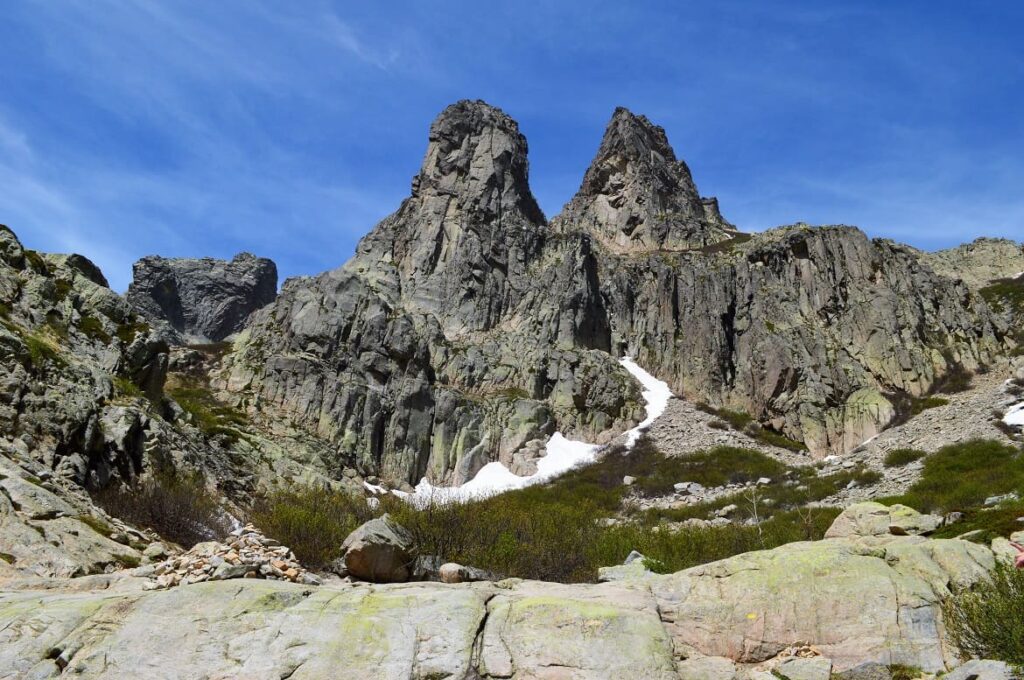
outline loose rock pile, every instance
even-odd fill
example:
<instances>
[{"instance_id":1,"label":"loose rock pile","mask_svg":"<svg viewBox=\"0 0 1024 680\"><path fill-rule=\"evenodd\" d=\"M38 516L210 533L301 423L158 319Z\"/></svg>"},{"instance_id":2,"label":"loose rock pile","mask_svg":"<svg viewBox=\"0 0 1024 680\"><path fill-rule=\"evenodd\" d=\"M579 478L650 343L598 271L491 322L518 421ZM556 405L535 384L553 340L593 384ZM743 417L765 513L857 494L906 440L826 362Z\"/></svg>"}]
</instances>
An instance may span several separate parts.
<instances>
[{"instance_id":1,"label":"loose rock pile","mask_svg":"<svg viewBox=\"0 0 1024 680\"><path fill-rule=\"evenodd\" d=\"M147 590L163 589L186 584L240 578L253 578L288 581L310 585L320 585L320 579L303 568L289 548L261 534L251 525L247 525L232 532L226 542L209 541L198 544L186 552L169 558L153 567L152 572L154 579L145 586Z\"/></svg>"}]
</instances>

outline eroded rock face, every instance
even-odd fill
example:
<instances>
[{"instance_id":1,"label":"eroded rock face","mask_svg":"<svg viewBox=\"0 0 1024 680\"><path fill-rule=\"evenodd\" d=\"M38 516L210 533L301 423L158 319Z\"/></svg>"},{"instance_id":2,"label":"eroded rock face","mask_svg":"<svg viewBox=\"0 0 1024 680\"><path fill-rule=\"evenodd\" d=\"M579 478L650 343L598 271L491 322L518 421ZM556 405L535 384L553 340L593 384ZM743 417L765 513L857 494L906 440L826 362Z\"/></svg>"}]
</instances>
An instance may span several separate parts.
<instances>
[{"instance_id":1,"label":"eroded rock face","mask_svg":"<svg viewBox=\"0 0 1024 680\"><path fill-rule=\"evenodd\" d=\"M580 190L559 216L552 223L553 228L566 231L582 231L613 252L635 252L699 248L732 238L736 229L722 218L716 198L702 199L699 195L687 165L676 157L663 129L646 119L620 107L614 112L596 156L585 174Z\"/></svg>"},{"instance_id":2,"label":"eroded rock face","mask_svg":"<svg viewBox=\"0 0 1024 680\"><path fill-rule=\"evenodd\" d=\"M277 290L277 266L270 260L242 252L229 261L210 258L194 259L171 259L154 256L145 257L133 265L133 279L126 296L129 302L152 323L164 327L177 342L204 343L221 341L242 329L251 314L274 300Z\"/></svg>"}]
</instances>

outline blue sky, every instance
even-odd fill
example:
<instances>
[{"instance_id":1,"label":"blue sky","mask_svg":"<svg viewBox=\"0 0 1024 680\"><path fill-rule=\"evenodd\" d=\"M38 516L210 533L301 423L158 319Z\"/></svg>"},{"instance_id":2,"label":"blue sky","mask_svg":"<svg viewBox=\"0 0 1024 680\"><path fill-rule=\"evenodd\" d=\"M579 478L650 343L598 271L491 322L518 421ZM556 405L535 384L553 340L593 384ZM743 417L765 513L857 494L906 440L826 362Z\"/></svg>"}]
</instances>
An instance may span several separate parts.
<instances>
[{"instance_id":1,"label":"blue sky","mask_svg":"<svg viewBox=\"0 0 1024 680\"><path fill-rule=\"evenodd\" d=\"M725 216L748 231L797 221L856 224L869 232L932 249L987 235L1024 239L1024 3L939 0L894 2L783 2L719 0L708 2L334 2L26 0L3 3L0 35L0 218L37 250L81 252L99 263L117 290L128 286L131 262L144 255L229 257L240 249L275 258L283 276L317 273L345 262L358 239L405 198L424 151L429 123L445 105L461 98L483 98L517 118L530 143L532 188L550 217L575 193L614 106L625 105L664 126L678 154L688 162L703 195L718 195Z\"/></svg>"}]
</instances>

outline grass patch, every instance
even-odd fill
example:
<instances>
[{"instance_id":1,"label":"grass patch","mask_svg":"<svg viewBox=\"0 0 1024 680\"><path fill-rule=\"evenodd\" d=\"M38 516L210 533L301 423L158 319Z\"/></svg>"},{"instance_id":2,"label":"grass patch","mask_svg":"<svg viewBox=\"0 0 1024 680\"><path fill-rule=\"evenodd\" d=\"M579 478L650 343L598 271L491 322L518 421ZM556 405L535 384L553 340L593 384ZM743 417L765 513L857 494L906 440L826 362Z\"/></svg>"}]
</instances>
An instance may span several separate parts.
<instances>
[{"instance_id":1,"label":"grass patch","mask_svg":"<svg viewBox=\"0 0 1024 680\"><path fill-rule=\"evenodd\" d=\"M90 339L99 341L108 344L112 341L111 335L106 332L102 323L97 317L91 316L85 316L81 318L78 326L80 331Z\"/></svg>"},{"instance_id":2,"label":"grass patch","mask_svg":"<svg viewBox=\"0 0 1024 680\"><path fill-rule=\"evenodd\" d=\"M921 478L902 496L883 499L887 503L899 502L924 512L945 513L956 511L976 514L983 509L985 498L1012 492L1024 493L1024 453L1017 447L992 440L974 440L944 447L924 459Z\"/></svg>"},{"instance_id":3,"label":"grass patch","mask_svg":"<svg viewBox=\"0 0 1024 680\"><path fill-rule=\"evenodd\" d=\"M1024 571L999 563L989 579L981 581L972 589L956 593L943 603L943 619L953 641L964 655L976 658L1001 660L1016 666L1024 665L1024 617L1019 616L1024 607Z\"/></svg>"},{"instance_id":4,"label":"grass patch","mask_svg":"<svg viewBox=\"0 0 1024 680\"><path fill-rule=\"evenodd\" d=\"M16 560L15 556L8 553L0 552L0 560L1 560L9 564L14 564Z\"/></svg>"},{"instance_id":5,"label":"grass patch","mask_svg":"<svg viewBox=\"0 0 1024 680\"><path fill-rule=\"evenodd\" d=\"M314 568L324 567L340 555L340 547L347 535L374 515L364 499L338 490L317 486L295 486L258 496L248 518L266 534L290 548L303 565Z\"/></svg>"},{"instance_id":6,"label":"grass patch","mask_svg":"<svg viewBox=\"0 0 1024 680\"><path fill-rule=\"evenodd\" d=\"M889 468L905 466L926 456L926 452L920 450L903 448L899 449L894 449L888 452L884 460L884 466Z\"/></svg>"},{"instance_id":7,"label":"grass patch","mask_svg":"<svg viewBox=\"0 0 1024 680\"><path fill-rule=\"evenodd\" d=\"M51 342L39 334L33 333L26 333L23 337L28 353L28 357L30 365L33 369L40 370L44 368L47 364L52 364L59 367L66 365L66 361L61 357L58 351Z\"/></svg>"},{"instance_id":8,"label":"grass patch","mask_svg":"<svg viewBox=\"0 0 1024 680\"><path fill-rule=\"evenodd\" d=\"M1024 278L1008 279L998 279L980 290L982 296L993 310L998 312L1009 311L1015 314L1024 314Z\"/></svg>"},{"instance_id":9,"label":"grass patch","mask_svg":"<svg viewBox=\"0 0 1024 680\"><path fill-rule=\"evenodd\" d=\"M113 380L116 396L133 399L143 397L142 389L129 379L122 376L115 376Z\"/></svg>"},{"instance_id":10,"label":"grass patch","mask_svg":"<svg viewBox=\"0 0 1024 680\"><path fill-rule=\"evenodd\" d=\"M149 324L141 321L120 324L117 328L116 335L120 341L127 345L131 344L138 335L149 332L151 328Z\"/></svg>"},{"instance_id":11,"label":"grass patch","mask_svg":"<svg viewBox=\"0 0 1024 680\"><path fill-rule=\"evenodd\" d=\"M216 498L207 488L203 477L198 474L176 474L172 472L157 472L144 480L127 487L112 485L93 494L94 501L109 514L132 525L149 528L164 538L187 548L203 541L222 538L230 531L231 527Z\"/></svg>"},{"instance_id":12,"label":"grass patch","mask_svg":"<svg viewBox=\"0 0 1024 680\"><path fill-rule=\"evenodd\" d=\"M137 568L141 563L141 559L138 555L120 554L116 554L114 557L115 562L123 568Z\"/></svg>"},{"instance_id":13,"label":"grass patch","mask_svg":"<svg viewBox=\"0 0 1024 680\"><path fill-rule=\"evenodd\" d=\"M218 402L208 388L196 382L168 389L168 395L176 401L185 411L191 415L193 424L209 437L222 436L233 442L241 438L244 434L241 430L248 426L249 421L245 414L234 408Z\"/></svg>"},{"instance_id":14,"label":"grass patch","mask_svg":"<svg viewBox=\"0 0 1024 680\"><path fill-rule=\"evenodd\" d=\"M97 533L105 537L109 537L114 531L113 527L105 521L99 518L89 515L84 514L78 516L77 519L84 524L88 526Z\"/></svg>"},{"instance_id":15,"label":"grass patch","mask_svg":"<svg viewBox=\"0 0 1024 680\"><path fill-rule=\"evenodd\" d=\"M35 272L44 276L49 276L49 269L41 254L36 251L25 248L24 253L25 260L28 266Z\"/></svg>"},{"instance_id":16,"label":"grass patch","mask_svg":"<svg viewBox=\"0 0 1024 680\"><path fill-rule=\"evenodd\" d=\"M54 281L55 297L57 301L62 301L66 299L72 290L73 287L71 281L64 279Z\"/></svg>"},{"instance_id":17,"label":"grass patch","mask_svg":"<svg viewBox=\"0 0 1024 680\"><path fill-rule=\"evenodd\" d=\"M737 233L733 238L715 243L704 247L698 251L704 254L732 254L738 246L749 241L754 237L750 234Z\"/></svg>"}]
</instances>

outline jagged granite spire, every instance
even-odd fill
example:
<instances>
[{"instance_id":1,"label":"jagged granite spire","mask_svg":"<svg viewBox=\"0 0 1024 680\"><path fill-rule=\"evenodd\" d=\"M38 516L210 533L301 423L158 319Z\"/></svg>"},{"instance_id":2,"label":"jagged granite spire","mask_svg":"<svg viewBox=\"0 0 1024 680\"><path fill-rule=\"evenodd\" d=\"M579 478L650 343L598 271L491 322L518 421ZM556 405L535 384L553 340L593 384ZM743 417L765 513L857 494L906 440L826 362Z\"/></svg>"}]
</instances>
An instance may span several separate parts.
<instances>
[{"instance_id":1,"label":"jagged granite spire","mask_svg":"<svg viewBox=\"0 0 1024 680\"><path fill-rule=\"evenodd\" d=\"M622 252L665 249L674 250L698 248L730 238L734 229L718 212L717 199L701 199L685 162L677 159L663 128L619 106L612 116L596 156L587 171L577 194L553 223L560 231L584 231L613 251Z\"/></svg>"},{"instance_id":2,"label":"jagged granite spire","mask_svg":"<svg viewBox=\"0 0 1024 680\"><path fill-rule=\"evenodd\" d=\"M356 267L366 270L383 264L397 269L402 299L417 311L436 315L448 333L492 328L516 301L516 291L523 287L509 284L524 274L526 266L539 250L548 225L528 185L527 143L516 122L501 110L482 101L463 100L448 107L432 122L426 154L420 171L413 179L411 196L358 244Z\"/></svg>"}]
</instances>

